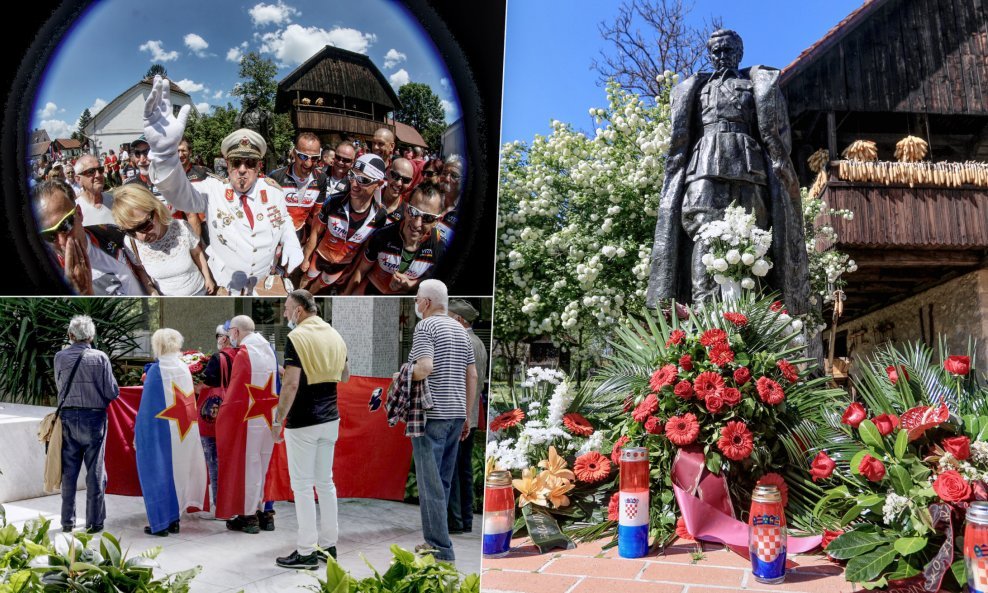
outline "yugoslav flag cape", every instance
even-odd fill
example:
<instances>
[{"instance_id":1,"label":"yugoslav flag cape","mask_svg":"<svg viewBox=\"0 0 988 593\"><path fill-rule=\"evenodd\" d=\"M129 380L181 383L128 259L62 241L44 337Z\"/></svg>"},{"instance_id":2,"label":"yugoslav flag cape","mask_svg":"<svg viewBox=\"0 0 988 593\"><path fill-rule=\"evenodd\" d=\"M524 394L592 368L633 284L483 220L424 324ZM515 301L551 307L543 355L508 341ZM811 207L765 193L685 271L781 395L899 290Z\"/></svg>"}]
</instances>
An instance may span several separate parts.
<instances>
[{"instance_id":1,"label":"yugoslav flag cape","mask_svg":"<svg viewBox=\"0 0 988 593\"><path fill-rule=\"evenodd\" d=\"M136 462L151 531L162 531L179 518L182 511L190 507L202 508L207 484L207 472L197 422L197 413L193 383L188 367L180 359L178 353L164 355L148 369L135 425Z\"/></svg>"},{"instance_id":2,"label":"yugoslav flag cape","mask_svg":"<svg viewBox=\"0 0 988 593\"><path fill-rule=\"evenodd\" d=\"M278 401L277 364L275 354L266 340L255 332L243 339L234 359L230 382L220 408L216 423L216 434L219 471L216 516L222 518L253 514L262 500L264 481L273 449L271 430L272 416Z\"/></svg>"}]
</instances>

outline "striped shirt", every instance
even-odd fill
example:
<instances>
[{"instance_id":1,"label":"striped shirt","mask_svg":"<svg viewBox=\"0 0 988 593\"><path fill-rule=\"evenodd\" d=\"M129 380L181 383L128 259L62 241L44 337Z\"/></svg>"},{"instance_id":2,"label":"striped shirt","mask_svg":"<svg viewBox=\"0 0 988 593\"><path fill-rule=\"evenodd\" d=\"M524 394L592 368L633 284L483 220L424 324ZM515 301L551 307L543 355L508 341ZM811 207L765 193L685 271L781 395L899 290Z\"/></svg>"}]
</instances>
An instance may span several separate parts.
<instances>
[{"instance_id":1,"label":"striped shirt","mask_svg":"<svg viewBox=\"0 0 988 593\"><path fill-rule=\"evenodd\" d=\"M431 357L433 361L433 372L428 376L429 388L433 401L433 408L427 412L427 419L466 419L466 372L469 365L476 363L473 346L468 334L460 324L444 314L436 314L419 322L415 328L409 362Z\"/></svg>"}]
</instances>

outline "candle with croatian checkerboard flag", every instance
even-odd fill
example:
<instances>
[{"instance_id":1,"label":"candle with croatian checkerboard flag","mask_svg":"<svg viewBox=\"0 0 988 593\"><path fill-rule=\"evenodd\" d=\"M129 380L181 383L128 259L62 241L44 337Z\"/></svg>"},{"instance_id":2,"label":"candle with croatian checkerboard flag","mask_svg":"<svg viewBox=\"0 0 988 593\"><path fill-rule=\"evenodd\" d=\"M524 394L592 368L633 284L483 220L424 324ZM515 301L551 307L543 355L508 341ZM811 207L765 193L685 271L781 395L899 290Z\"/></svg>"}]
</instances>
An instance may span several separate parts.
<instances>
[{"instance_id":1,"label":"candle with croatian checkerboard flag","mask_svg":"<svg viewBox=\"0 0 988 593\"><path fill-rule=\"evenodd\" d=\"M618 541L619 555L625 558L638 558L646 555L648 548L649 522L649 470L647 449L640 447L626 447L621 450L620 459L620 477Z\"/></svg>"},{"instance_id":2,"label":"candle with croatian checkerboard flag","mask_svg":"<svg viewBox=\"0 0 988 593\"><path fill-rule=\"evenodd\" d=\"M964 541L964 552L968 584L970 593L988 593L988 502L979 501L971 503L966 514L966 523Z\"/></svg>"},{"instance_id":3,"label":"candle with croatian checkerboard flag","mask_svg":"<svg viewBox=\"0 0 988 593\"><path fill-rule=\"evenodd\" d=\"M755 487L753 494L749 522L749 550L753 575L758 582L769 584L778 584L785 580L787 539L784 507L779 489L774 485L760 485Z\"/></svg>"}]
</instances>

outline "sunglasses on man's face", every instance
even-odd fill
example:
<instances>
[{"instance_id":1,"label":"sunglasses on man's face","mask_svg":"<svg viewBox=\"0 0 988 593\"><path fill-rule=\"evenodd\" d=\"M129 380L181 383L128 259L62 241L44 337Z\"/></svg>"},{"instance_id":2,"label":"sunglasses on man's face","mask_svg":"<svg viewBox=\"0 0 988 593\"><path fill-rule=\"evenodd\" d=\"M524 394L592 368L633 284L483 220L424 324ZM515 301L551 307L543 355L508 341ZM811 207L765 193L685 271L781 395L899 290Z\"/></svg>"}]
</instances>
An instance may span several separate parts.
<instances>
[{"instance_id":1,"label":"sunglasses on man's face","mask_svg":"<svg viewBox=\"0 0 988 593\"><path fill-rule=\"evenodd\" d=\"M375 180L365 176L357 174L352 171L348 172L348 179L354 181L358 184L362 186L366 186L375 183Z\"/></svg>"},{"instance_id":2,"label":"sunglasses on man's face","mask_svg":"<svg viewBox=\"0 0 988 593\"><path fill-rule=\"evenodd\" d=\"M400 182L404 184L408 184L412 182L412 177L407 177L402 175L394 170L390 170L389 175L390 179L395 182Z\"/></svg>"},{"instance_id":3,"label":"sunglasses on man's face","mask_svg":"<svg viewBox=\"0 0 988 593\"><path fill-rule=\"evenodd\" d=\"M134 236L139 233L144 234L150 231L154 225L155 212L150 212L147 217L142 223L135 227L127 229L122 229L124 233L130 236Z\"/></svg>"},{"instance_id":4,"label":"sunglasses on man's face","mask_svg":"<svg viewBox=\"0 0 988 593\"><path fill-rule=\"evenodd\" d=\"M416 208L408 204L407 212L410 217L417 218L421 218L425 224L430 224L435 222L440 219L440 215L427 213Z\"/></svg>"},{"instance_id":5,"label":"sunglasses on man's face","mask_svg":"<svg viewBox=\"0 0 988 593\"><path fill-rule=\"evenodd\" d=\"M229 163L232 169L236 170L241 168L241 166L245 166L249 169L255 169L258 163L258 159L250 158L234 158L230 159Z\"/></svg>"},{"instance_id":6,"label":"sunglasses on man's face","mask_svg":"<svg viewBox=\"0 0 988 593\"><path fill-rule=\"evenodd\" d=\"M73 229L75 221L75 215L78 209L74 208L54 225L41 231L42 238L47 242L51 243L55 241L58 235L68 233Z\"/></svg>"},{"instance_id":7,"label":"sunglasses on man's face","mask_svg":"<svg viewBox=\"0 0 988 593\"><path fill-rule=\"evenodd\" d=\"M319 160L321 157L321 153L317 154L309 154L301 152L296 149L295 154L302 162L307 162L310 160Z\"/></svg>"},{"instance_id":8,"label":"sunglasses on man's face","mask_svg":"<svg viewBox=\"0 0 988 593\"><path fill-rule=\"evenodd\" d=\"M149 149L138 150L136 149L132 151L134 156L137 158L146 157L149 155Z\"/></svg>"},{"instance_id":9,"label":"sunglasses on man's face","mask_svg":"<svg viewBox=\"0 0 988 593\"><path fill-rule=\"evenodd\" d=\"M78 174L85 177L93 177L96 173L103 174L104 172L104 166L96 166L98 167L94 167L84 170Z\"/></svg>"},{"instance_id":10,"label":"sunglasses on man's face","mask_svg":"<svg viewBox=\"0 0 988 593\"><path fill-rule=\"evenodd\" d=\"M338 156L334 156L334 160L339 163L345 165L349 165L353 163L354 162L354 158L347 158Z\"/></svg>"}]
</instances>

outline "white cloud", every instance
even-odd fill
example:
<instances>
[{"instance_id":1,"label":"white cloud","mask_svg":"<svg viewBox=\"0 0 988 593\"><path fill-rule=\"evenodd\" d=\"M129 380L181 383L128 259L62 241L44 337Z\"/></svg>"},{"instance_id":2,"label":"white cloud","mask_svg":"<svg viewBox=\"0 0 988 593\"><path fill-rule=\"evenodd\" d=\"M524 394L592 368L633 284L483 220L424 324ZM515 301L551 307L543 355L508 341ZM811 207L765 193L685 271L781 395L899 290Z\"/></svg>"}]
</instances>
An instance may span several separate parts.
<instances>
[{"instance_id":1,"label":"white cloud","mask_svg":"<svg viewBox=\"0 0 988 593\"><path fill-rule=\"evenodd\" d=\"M162 43L160 40L150 40L139 46L139 51L146 51L150 53L152 62L166 62L176 60L179 56L178 51L164 51Z\"/></svg>"},{"instance_id":2,"label":"white cloud","mask_svg":"<svg viewBox=\"0 0 988 593\"><path fill-rule=\"evenodd\" d=\"M457 106L454 102L445 99L441 99L441 104L445 114L447 121L454 121L459 116L459 112Z\"/></svg>"},{"instance_id":3,"label":"white cloud","mask_svg":"<svg viewBox=\"0 0 988 593\"><path fill-rule=\"evenodd\" d=\"M218 90L212 97L213 100L221 100L223 96L224 92L223 90Z\"/></svg>"},{"instance_id":4,"label":"white cloud","mask_svg":"<svg viewBox=\"0 0 988 593\"><path fill-rule=\"evenodd\" d=\"M261 52L273 54L282 65L294 66L300 64L322 49L326 44L355 52L366 54L368 46L376 41L376 35L359 31L355 29L337 27L327 31L318 27L303 27L294 23L284 29L261 36Z\"/></svg>"},{"instance_id":5,"label":"white cloud","mask_svg":"<svg viewBox=\"0 0 988 593\"><path fill-rule=\"evenodd\" d=\"M198 83L188 79L183 79L175 82L179 87L188 94L202 92L205 88L205 84Z\"/></svg>"},{"instance_id":6,"label":"white cloud","mask_svg":"<svg viewBox=\"0 0 988 593\"><path fill-rule=\"evenodd\" d=\"M444 77L440 79L440 83L443 88L448 89L450 85L450 82L448 78Z\"/></svg>"},{"instance_id":7,"label":"white cloud","mask_svg":"<svg viewBox=\"0 0 988 593\"><path fill-rule=\"evenodd\" d=\"M407 55L392 48L385 55L384 67L388 69L392 68L403 62L407 59Z\"/></svg>"},{"instance_id":8,"label":"white cloud","mask_svg":"<svg viewBox=\"0 0 988 593\"><path fill-rule=\"evenodd\" d=\"M410 82L410 78L408 73L405 69L401 69L389 76L388 80L395 89L398 89L402 86Z\"/></svg>"},{"instance_id":9,"label":"white cloud","mask_svg":"<svg viewBox=\"0 0 988 593\"><path fill-rule=\"evenodd\" d=\"M40 127L46 130L51 140L54 140L60 138L69 138L76 129L76 127L62 120L45 119L40 122Z\"/></svg>"},{"instance_id":10,"label":"white cloud","mask_svg":"<svg viewBox=\"0 0 988 593\"><path fill-rule=\"evenodd\" d=\"M44 108L38 111L39 117L43 119L52 117L58 112L58 108L56 104L52 102L47 102Z\"/></svg>"},{"instance_id":11,"label":"white cloud","mask_svg":"<svg viewBox=\"0 0 988 593\"><path fill-rule=\"evenodd\" d=\"M91 115L95 115L105 107L109 103L101 98L97 98L90 107Z\"/></svg>"},{"instance_id":12,"label":"white cloud","mask_svg":"<svg viewBox=\"0 0 988 593\"><path fill-rule=\"evenodd\" d=\"M245 40L239 46L233 47L229 49L226 55L226 60L232 62L239 63L244 54L244 50L248 48L248 44Z\"/></svg>"},{"instance_id":13,"label":"white cloud","mask_svg":"<svg viewBox=\"0 0 988 593\"><path fill-rule=\"evenodd\" d=\"M208 114L210 108L210 104L206 102L196 103L195 107L200 114Z\"/></svg>"},{"instance_id":14,"label":"white cloud","mask_svg":"<svg viewBox=\"0 0 988 593\"><path fill-rule=\"evenodd\" d=\"M207 55L205 51L210 45L200 36L194 33L190 33L184 36L184 42L186 47L195 55L199 57L204 57Z\"/></svg>"},{"instance_id":15,"label":"white cloud","mask_svg":"<svg viewBox=\"0 0 988 593\"><path fill-rule=\"evenodd\" d=\"M298 10L285 4L281 0L276 4L266 4L262 2L249 9L249 13L255 27L259 27L267 25L279 25L290 22L292 17L301 14Z\"/></svg>"}]
</instances>

